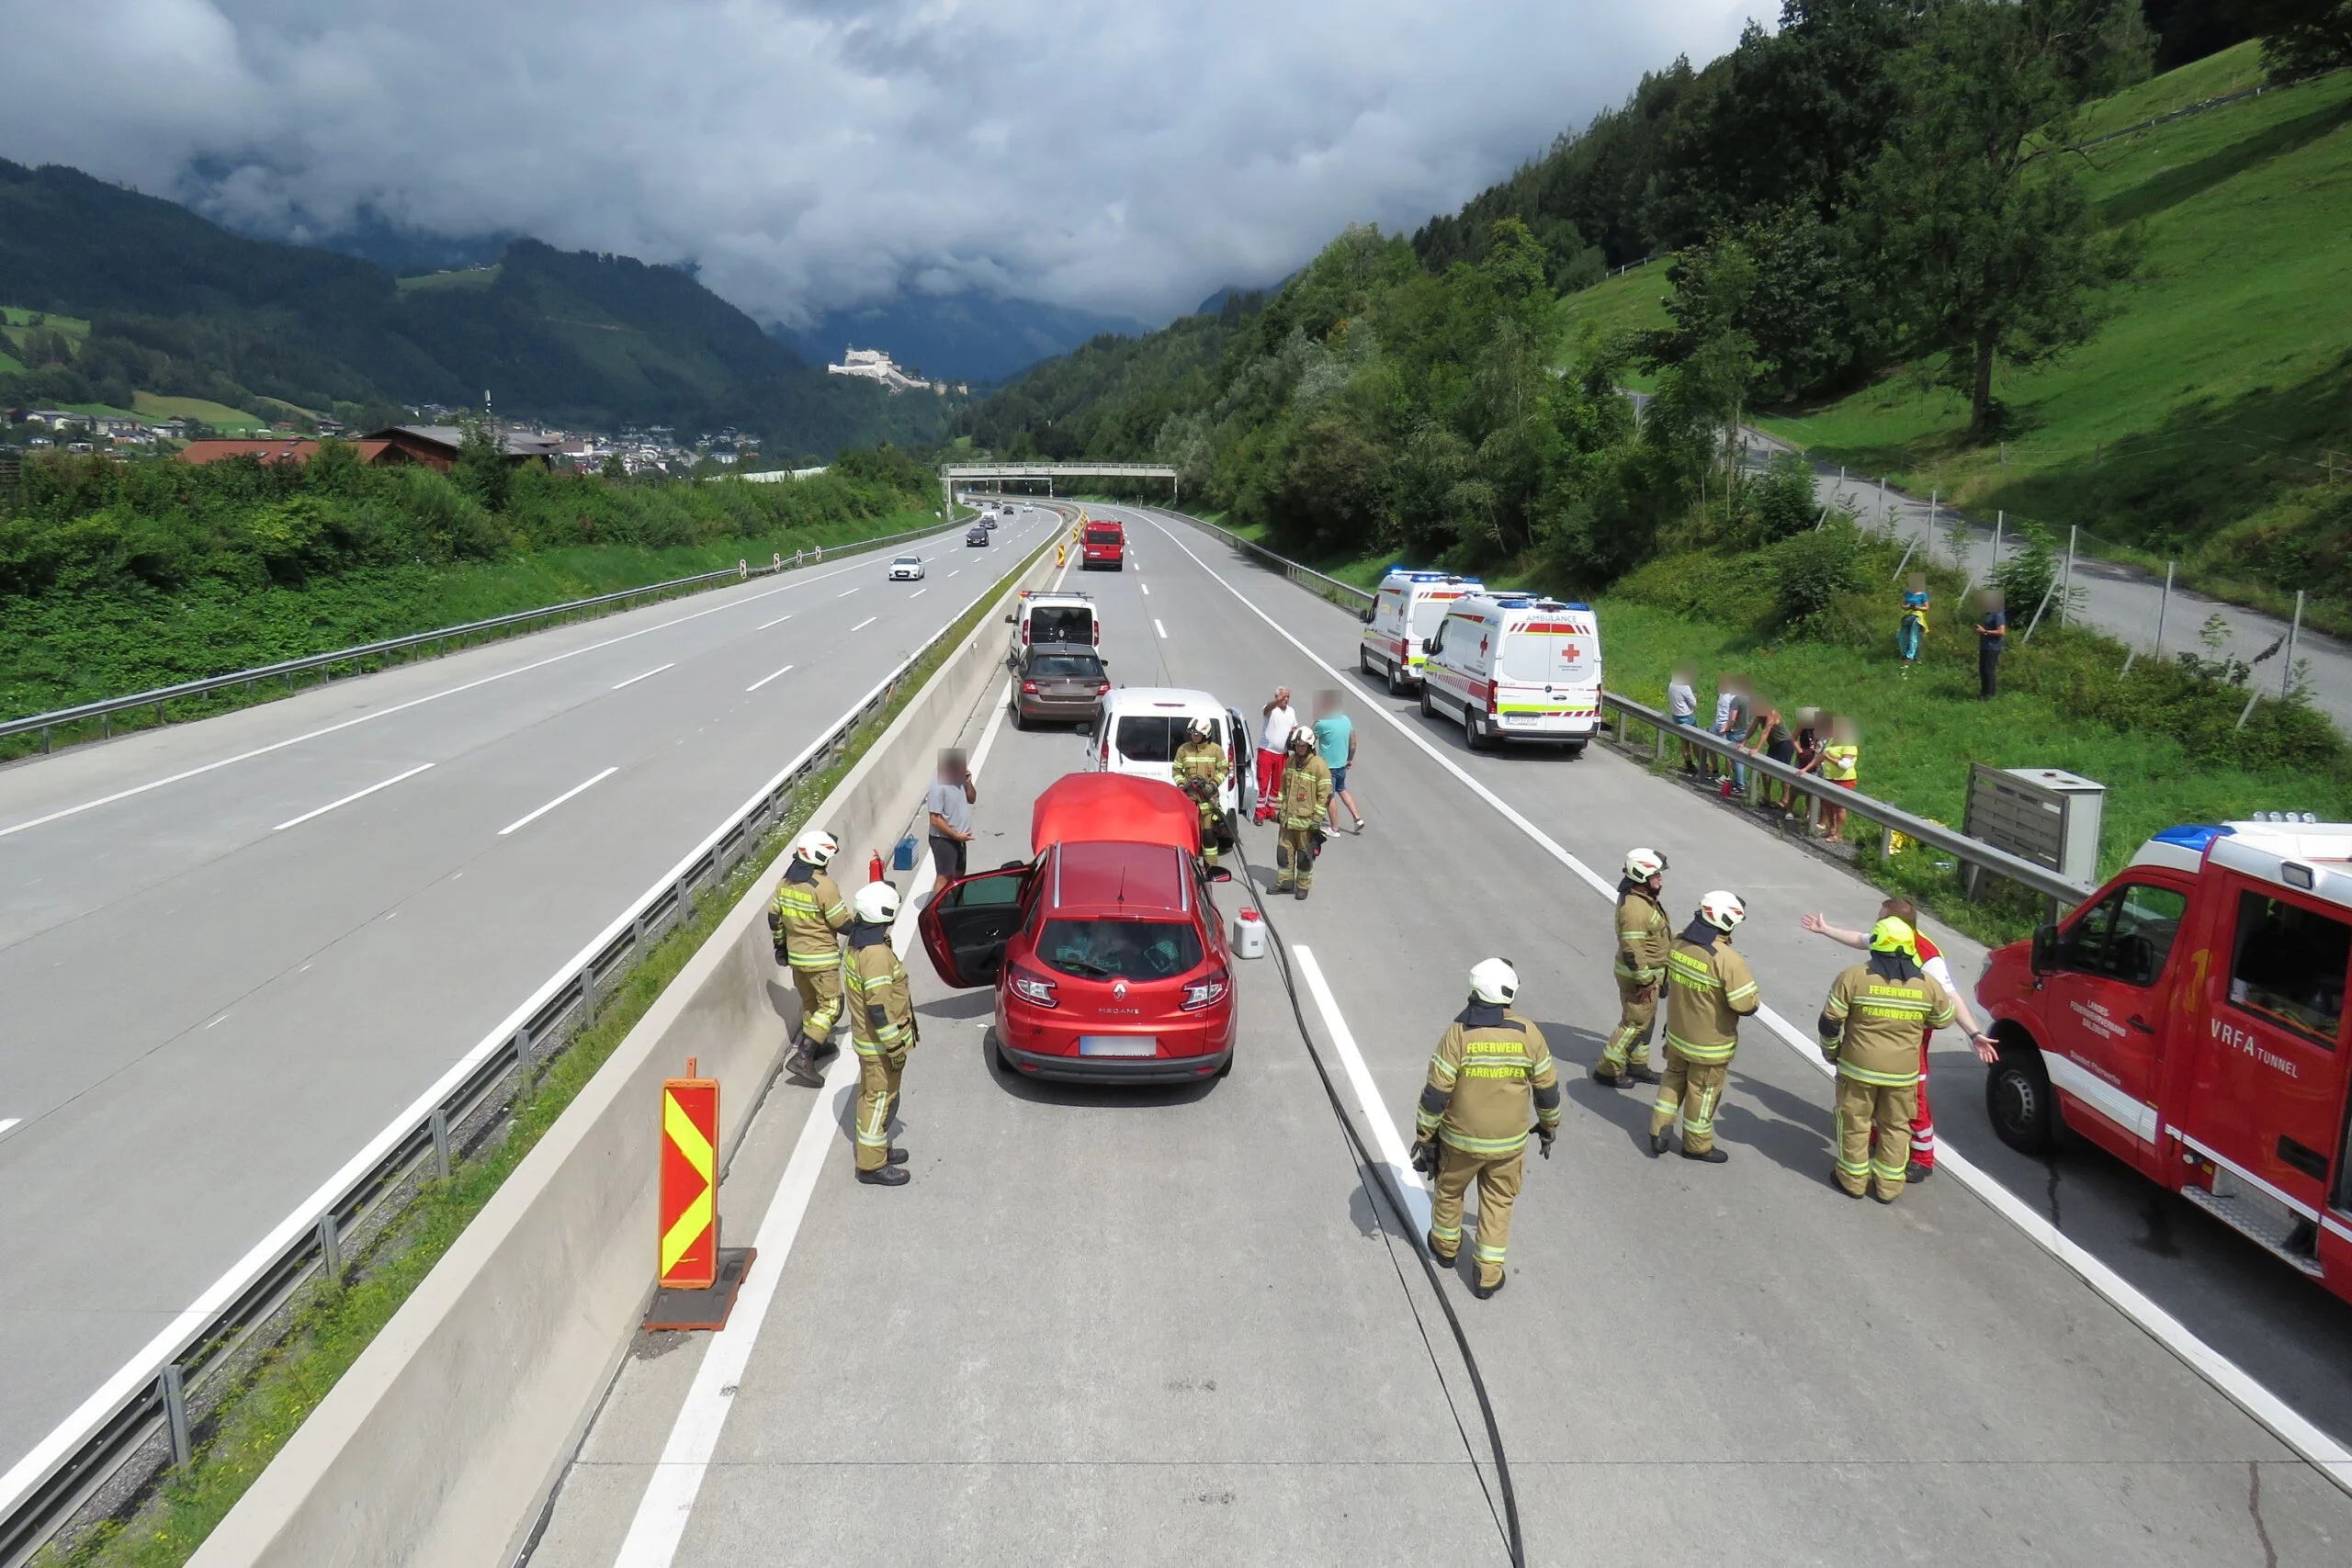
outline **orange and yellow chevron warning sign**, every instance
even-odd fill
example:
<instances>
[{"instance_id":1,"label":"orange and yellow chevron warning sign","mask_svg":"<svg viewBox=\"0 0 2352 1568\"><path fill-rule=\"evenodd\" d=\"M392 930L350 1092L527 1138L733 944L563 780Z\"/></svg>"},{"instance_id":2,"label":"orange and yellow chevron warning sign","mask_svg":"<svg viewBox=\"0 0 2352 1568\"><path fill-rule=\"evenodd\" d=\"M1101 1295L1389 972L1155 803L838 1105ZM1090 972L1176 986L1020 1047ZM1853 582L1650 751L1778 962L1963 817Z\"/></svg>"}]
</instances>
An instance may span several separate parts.
<instances>
[{"instance_id":1,"label":"orange and yellow chevron warning sign","mask_svg":"<svg viewBox=\"0 0 2352 1568\"><path fill-rule=\"evenodd\" d=\"M666 1079L662 1087L658 1233L659 1285L663 1289L707 1290L716 1282L718 1271L718 1233L716 1194L719 1087L717 1080L694 1077L696 1060L689 1058L687 1077Z\"/></svg>"}]
</instances>

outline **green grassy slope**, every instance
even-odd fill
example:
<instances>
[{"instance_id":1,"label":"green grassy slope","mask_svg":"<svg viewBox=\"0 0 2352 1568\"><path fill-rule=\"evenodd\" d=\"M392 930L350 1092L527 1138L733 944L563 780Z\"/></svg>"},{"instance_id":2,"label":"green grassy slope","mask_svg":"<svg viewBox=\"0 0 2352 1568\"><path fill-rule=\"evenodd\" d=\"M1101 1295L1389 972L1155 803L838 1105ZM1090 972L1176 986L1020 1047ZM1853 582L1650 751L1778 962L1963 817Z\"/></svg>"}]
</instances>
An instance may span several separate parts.
<instances>
[{"instance_id":1,"label":"green grassy slope","mask_svg":"<svg viewBox=\"0 0 2352 1568\"><path fill-rule=\"evenodd\" d=\"M2092 343L2050 367L1996 378L2011 423L2007 445L1967 446L1965 401L1899 374L1827 406L1760 422L1823 459L1935 488L1964 505L2083 526L2111 543L2182 559L2203 585L2261 600L2301 585L2352 602L2352 71L2264 93L2149 128L2148 118L2253 85L2259 67L2251 43L2149 82L2092 108L2084 137L2111 136L2083 152L2089 193L2112 223L2138 225L2145 258L2140 276L2115 294L2113 319ZM2339 479L2328 484L2331 449Z\"/></svg>"},{"instance_id":2,"label":"green grassy slope","mask_svg":"<svg viewBox=\"0 0 2352 1568\"><path fill-rule=\"evenodd\" d=\"M1571 353L1588 330L1608 336L1662 328L1671 323L1663 303L1670 289L1666 277L1668 259L1662 258L1560 299L1555 316L1561 354ZM1629 367L1625 380L1640 389L1647 390L1650 379L1646 373Z\"/></svg>"}]
</instances>

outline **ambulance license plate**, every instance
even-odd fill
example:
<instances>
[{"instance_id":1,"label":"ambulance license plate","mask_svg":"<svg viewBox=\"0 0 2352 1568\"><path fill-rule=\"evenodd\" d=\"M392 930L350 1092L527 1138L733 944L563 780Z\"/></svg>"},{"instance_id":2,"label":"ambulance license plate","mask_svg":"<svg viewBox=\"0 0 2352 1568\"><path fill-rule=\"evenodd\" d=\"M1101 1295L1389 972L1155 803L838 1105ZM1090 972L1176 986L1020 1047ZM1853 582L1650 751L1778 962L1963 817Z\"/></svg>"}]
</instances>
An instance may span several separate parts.
<instances>
[{"instance_id":1,"label":"ambulance license plate","mask_svg":"<svg viewBox=\"0 0 2352 1568\"><path fill-rule=\"evenodd\" d=\"M1152 1057L1158 1055L1158 1042L1155 1036L1107 1036L1083 1035L1079 1038L1080 1055L1086 1056L1125 1057Z\"/></svg>"}]
</instances>

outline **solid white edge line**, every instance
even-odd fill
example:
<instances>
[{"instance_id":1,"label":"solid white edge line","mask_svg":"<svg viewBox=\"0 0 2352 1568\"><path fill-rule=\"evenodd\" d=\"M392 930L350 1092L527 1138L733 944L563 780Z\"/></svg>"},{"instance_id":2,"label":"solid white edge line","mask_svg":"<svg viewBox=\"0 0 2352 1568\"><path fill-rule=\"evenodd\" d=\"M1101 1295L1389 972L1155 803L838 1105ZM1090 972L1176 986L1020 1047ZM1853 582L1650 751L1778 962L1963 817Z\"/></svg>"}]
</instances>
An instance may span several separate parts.
<instances>
[{"instance_id":1,"label":"solid white edge line","mask_svg":"<svg viewBox=\"0 0 2352 1568\"><path fill-rule=\"evenodd\" d=\"M1308 988L1340 1058L1375 1144L1397 1191L1402 1194L1410 1212L1408 1217L1419 1238L1429 1232L1431 1217L1431 1198L1424 1179L1410 1165L1409 1152L1340 1011L1335 997L1310 949L1292 942L1287 948Z\"/></svg>"},{"instance_id":2,"label":"solid white edge line","mask_svg":"<svg viewBox=\"0 0 2352 1568\"><path fill-rule=\"evenodd\" d=\"M271 831L282 831L306 822L429 770L435 764L425 762L392 777L375 784L275 826Z\"/></svg>"},{"instance_id":3,"label":"solid white edge line","mask_svg":"<svg viewBox=\"0 0 2352 1568\"><path fill-rule=\"evenodd\" d=\"M914 661L911 654L882 677L708 833L403 1110L184 1309L170 1319L95 1392L0 1476L0 1517L18 1507L34 1488L68 1461L108 1415L159 1375L162 1364L180 1353L243 1292L258 1271L316 1224L316 1216L390 1151L599 953L603 953L652 901L721 842L732 827L815 757L830 735L876 699ZM943 624L943 628L980 601L977 597Z\"/></svg>"},{"instance_id":4,"label":"solid white edge line","mask_svg":"<svg viewBox=\"0 0 2352 1568\"><path fill-rule=\"evenodd\" d=\"M609 766L597 774L543 805L499 831L499 836L507 836L569 801L618 771L616 766Z\"/></svg>"},{"instance_id":5,"label":"solid white edge line","mask_svg":"<svg viewBox=\"0 0 2352 1568\"><path fill-rule=\"evenodd\" d=\"M2210 1345L2102 1261L2027 1207L2009 1190L1939 1138L1939 1165L1947 1165L1962 1184L2154 1338L2335 1484L2352 1493L2352 1452ZM1393 711L1376 702L1368 707L1605 898L1614 899L1615 888L1408 727ZM1240 603L1343 686L1345 678L1155 519L1147 519ZM1772 1032L1829 1076L1832 1070L1820 1057L1817 1046L1767 1006L1756 1014Z\"/></svg>"},{"instance_id":6,"label":"solid white edge line","mask_svg":"<svg viewBox=\"0 0 2352 1568\"><path fill-rule=\"evenodd\" d=\"M756 681L745 689L746 693L755 692L766 684L793 670L795 666L789 663Z\"/></svg>"},{"instance_id":7,"label":"solid white edge line","mask_svg":"<svg viewBox=\"0 0 2352 1568\"><path fill-rule=\"evenodd\" d=\"M740 1289L727 1331L712 1336L614 1560L616 1568L671 1568L789 1257L838 1132L857 1073L855 1051L845 1050L833 1061L809 1107L781 1181L758 1225L753 1262ZM935 860L927 848L915 870L893 931L893 948L902 962L918 929L914 893L933 879ZM990 713L970 766L976 779L987 762L1012 691L1009 681Z\"/></svg>"},{"instance_id":8,"label":"solid white edge line","mask_svg":"<svg viewBox=\"0 0 2352 1568\"><path fill-rule=\"evenodd\" d=\"M616 691L624 689L653 675L675 667L676 661L672 661L627 679L612 687Z\"/></svg>"},{"instance_id":9,"label":"solid white edge line","mask_svg":"<svg viewBox=\"0 0 2352 1568\"><path fill-rule=\"evenodd\" d=\"M837 571L787 583L560 654L483 677L242 752L0 829L3 838L356 727L606 648L834 577L856 568L845 567Z\"/></svg>"}]
</instances>

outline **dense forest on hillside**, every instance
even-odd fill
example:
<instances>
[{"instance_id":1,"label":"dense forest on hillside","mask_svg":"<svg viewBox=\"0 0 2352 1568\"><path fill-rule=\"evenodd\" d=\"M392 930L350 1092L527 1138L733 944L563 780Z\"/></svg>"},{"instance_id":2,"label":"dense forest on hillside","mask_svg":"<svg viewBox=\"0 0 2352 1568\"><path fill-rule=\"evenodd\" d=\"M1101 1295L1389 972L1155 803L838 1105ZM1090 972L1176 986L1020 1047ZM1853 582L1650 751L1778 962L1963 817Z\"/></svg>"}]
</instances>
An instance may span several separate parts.
<instances>
[{"instance_id":1,"label":"dense forest on hillside","mask_svg":"<svg viewBox=\"0 0 2352 1568\"><path fill-rule=\"evenodd\" d=\"M1136 343L1101 344L1037 368L960 420L958 428L996 450L1169 460L1185 469L1187 489L1300 550L1355 555L1407 553L1470 566L1520 558L1580 584L1603 581L1663 547L1753 544L1814 520L1809 507L1774 509L1731 459L1726 433L1754 415L1884 382L1931 389L1963 411L1958 442L1993 451L2018 432L2000 389L2099 336L2145 267L2141 220L2182 194L2124 200L2076 145L2087 107L2147 75L2163 51L2228 35L2238 14L2177 5L2156 16L2126 0L1788 0L1776 29L1751 27L1732 51L1701 70L1679 61L1517 175L1406 239L1353 229L1258 309L1194 318ZM1670 248L1672 258L1638 276L1651 307L1637 331L1561 334L1559 300L1625 264ZM2262 46L2275 78L2309 73L2313 23L2290 17ZM2207 185L2295 144L2270 135L2240 151L2205 152L2197 175ZM1634 378L1657 389L1641 420L1614 389Z\"/></svg>"},{"instance_id":2,"label":"dense forest on hillside","mask_svg":"<svg viewBox=\"0 0 2352 1568\"><path fill-rule=\"evenodd\" d=\"M87 335L18 342L15 366L0 362L0 402L99 403L129 409L135 392L197 398L276 415L271 400L365 424L396 415L404 403L475 406L488 389L503 412L598 429L664 423L687 433L731 425L757 432L779 451L824 454L846 446L934 439L949 412L943 400L825 376L681 269L514 240L494 266L399 279L375 264L334 253L237 237L180 207L52 165L33 170L0 160L0 303L89 320Z\"/></svg>"}]
</instances>

